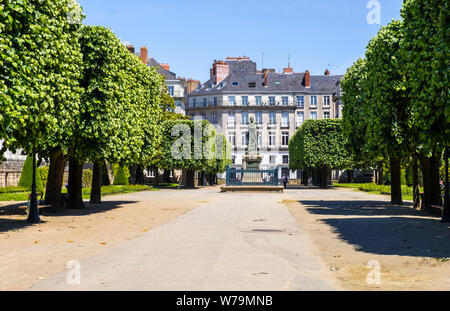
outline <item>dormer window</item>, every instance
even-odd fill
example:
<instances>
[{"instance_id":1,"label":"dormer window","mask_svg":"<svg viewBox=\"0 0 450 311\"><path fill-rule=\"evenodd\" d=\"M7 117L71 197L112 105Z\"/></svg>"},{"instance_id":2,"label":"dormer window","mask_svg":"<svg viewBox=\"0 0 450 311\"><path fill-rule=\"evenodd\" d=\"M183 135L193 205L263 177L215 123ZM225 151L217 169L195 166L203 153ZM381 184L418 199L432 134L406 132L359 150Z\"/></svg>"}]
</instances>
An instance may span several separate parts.
<instances>
[{"instance_id":1,"label":"dormer window","mask_svg":"<svg viewBox=\"0 0 450 311\"><path fill-rule=\"evenodd\" d=\"M238 81L234 81L233 80L232 85L235 86L239 85L239 82Z\"/></svg>"},{"instance_id":2,"label":"dormer window","mask_svg":"<svg viewBox=\"0 0 450 311\"><path fill-rule=\"evenodd\" d=\"M249 88L255 88L256 86L256 82L249 82Z\"/></svg>"}]
</instances>

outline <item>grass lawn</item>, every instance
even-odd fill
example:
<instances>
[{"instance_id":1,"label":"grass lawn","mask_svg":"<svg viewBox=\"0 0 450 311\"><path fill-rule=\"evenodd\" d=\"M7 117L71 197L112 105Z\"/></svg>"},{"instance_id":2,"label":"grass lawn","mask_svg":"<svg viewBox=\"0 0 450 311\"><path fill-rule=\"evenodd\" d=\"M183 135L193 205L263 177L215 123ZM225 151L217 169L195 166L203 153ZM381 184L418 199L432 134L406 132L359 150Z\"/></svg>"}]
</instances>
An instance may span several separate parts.
<instances>
[{"instance_id":1,"label":"grass lawn","mask_svg":"<svg viewBox=\"0 0 450 311\"><path fill-rule=\"evenodd\" d=\"M143 191L155 191L158 190L150 186L140 185L129 185L125 186L119 185L111 185L102 187L102 196L106 196L110 195L128 193ZM23 189L16 187L8 187L6 188L0 188L0 201L28 201L28 197L31 191L25 191ZM83 199L89 199L91 188L84 188L82 191ZM63 188L61 192L66 193L67 189ZM39 193L37 198L40 199Z\"/></svg>"},{"instance_id":2,"label":"grass lawn","mask_svg":"<svg viewBox=\"0 0 450 311\"><path fill-rule=\"evenodd\" d=\"M364 191L370 193L375 194L390 195L391 191L391 186L382 185L378 185L374 183L333 183L334 188L335 187L352 188L360 191ZM405 185L402 185L402 194L403 200L413 200L413 191L412 187L409 187ZM420 192L424 192L422 188L420 188Z\"/></svg>"}]
</instances>

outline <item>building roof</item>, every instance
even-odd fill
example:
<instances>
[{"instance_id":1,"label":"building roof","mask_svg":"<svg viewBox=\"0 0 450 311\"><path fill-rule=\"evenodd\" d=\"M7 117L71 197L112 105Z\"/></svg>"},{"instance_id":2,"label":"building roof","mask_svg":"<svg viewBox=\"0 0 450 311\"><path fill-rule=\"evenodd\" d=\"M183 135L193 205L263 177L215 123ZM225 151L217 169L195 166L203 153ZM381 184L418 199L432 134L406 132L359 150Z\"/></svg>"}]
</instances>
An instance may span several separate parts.
<instances>
[{"instance_id":1,"label":"building roof","mask_svg":"<svg viewBox=\"0 0 450 311\"><path fill-rule=\"evenodd\" d=\"M343 75L310 75L310 87L306 89L304 78L306 73L292 73L288 74L280 73L276 73L272 71L267 73L268 83L267 87L264 86L264 74L256 71L256 63L249 60L240 61L228 60L225 63L229 65L229 75L216 85L214 76L201 85L199 89L193 91L189 96L197 96L221 93L246 92L252 93L254 92L261 93L294 92L315 93L335 93L337 89L337 82L342 79ZM249 87L250 83L254 83L254 87Z\"/></svg>"},{"instance_id":2,"label":"building roof","mask_svg":"<svg viewBox=\"0 0 450 311\"><path fill-rule=\"evenodd\" d=\"M147 63L148 66L157 68L157 72L162 75L167 79L165 80L176 80L176 74L163 68L159 62L158 62L153 58L149 58L149 59Z\"/></svg>"}]
</instances>

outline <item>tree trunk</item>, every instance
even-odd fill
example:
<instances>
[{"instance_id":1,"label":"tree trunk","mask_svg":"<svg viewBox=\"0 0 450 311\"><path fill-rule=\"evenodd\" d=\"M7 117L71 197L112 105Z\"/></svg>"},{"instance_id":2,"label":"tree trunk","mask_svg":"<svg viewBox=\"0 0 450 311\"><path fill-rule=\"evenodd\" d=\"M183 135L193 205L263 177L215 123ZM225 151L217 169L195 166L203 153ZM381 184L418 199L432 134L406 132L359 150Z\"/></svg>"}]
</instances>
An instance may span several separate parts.
<instances>
[{"instance_id":1,"label":"tree trunk","mask_svg":"<svg viewBox=\"0 0 450 311\"><path fill-rule=\"evenodd\" d=\"M68 209L79 209L84 208L84 205L82 197L82 178L83 164L78 161L79 160L73 159L69 159L69 173L68 192L69 196Z\"/></svg>"},{"instance_id":2,"label":"tree trunk","mask_svg":"<svg viewBox=\"0 0 450 311\"><path fill-rule=\"evenodd\" d=\"M422 203L421 205L421 209L426 211L430 209L431 208L430 191L430 158L421 155L420 159L422 171L423 185L424 190Z\"/></svg>"},{"instance_id":3,"label":"tree trunk","mask_svg":"<svg viewBox=\"0 0 450 311\"><path fill-rule=\"evenodd\" d=\"M135 164L131 165L129 172L130 171L129 183L130 185L134 185L136 184L136 180L137 166L138 165Z\"/></svg>"},{"instance_id":4,"label":"tree trunk","mask_svg":"<svg viewBox=\"0 0 450 311\"><path fill-rule=\"evenodd\" d=\"M104 163L104 161L96 161L94 164L93 169L93 173L91 190L90 199L90 203L96 204L100 204L101 202L101 190L102 178L102 174Z\"/></svg>"},{"instance_id":5,"label":"tree trunk","mask_svg":"<svg viewBox=\"0 0 450 311\"><path fill-rule=\"evenodd\" d=\"M330 169L326 166L321 166L320 169L320 188L323 189L327 189L330 178Z\"/></svg>"},{"instance_id":6,"label":"tree trunk","mask_svg":"<svg viewBox=\"0 0 450 311\"><path fill-rule=\"evenodd\" d=\"M195 170L184 170L184 171L186 175L185 181L186 179L186 185L184 185L188 188L195 188Z\"/></svg>"},{"instance_id":7,"label":"tree trunk","mask_svg":"<svg viewBox=\"0 0 450 311\"><path fill-rule=\"evenodd\" d=\"M442 199L440 183L440 176L439 172L440 164L440 155L433 155L430 160L430 175L431 191L430 195L431 205L437 205L442 206Z\"/></svg>"},{"instance_id":8,"label":"tree trunk","mask_svg":"<svg viewBox=\"0 0 450 311\"><path fill-rule=\"evenodd\" d=\"M450 201L449 203L450 196L449 175L448 173L449 169L449 165L448 161L449 157L450 147L446 146L445 149L444 161L445 163L445 176L444 180L445 184L445 192L443 213L441 221L443 223L449 223L450 221Z\"/></svg>"},{"instance_id":9,"label":"tree trunk","mask_svg":"<svg viewBox=\"0 0 450 311\"><path fill-rule=\"evenodd\" d=\"M402 200L401 178L401 174L400 159L395 157L391 157L390 159L391 177L391 203L394 204L400 205L403 203Z\"/></svg>"},{"instance_id":10,"label":"tree trunk","mask_svg":"<svg viewBox=\"0 0 450 311\"><path fill-rule=\"evenodd\" d=\"M144 167L140 164L138 164L136 168L136 184L142 185L145 184L144 169Z\"/></svg>"},{"instance_id":11,"label":"tree trunk","mask_svg":"<svg viewBox=\"0 0 450 311\"><path fill-rule=\"evenodd\" d=\"M50 163L48 175L47 180L45 200L45 204L51 206L51 211L56 212L61 209L61 193L64 176L65 167L67 159L63 154L62 150L59 149L51 153L50 158Z\"/></svg>"},{"instance_id":12,"label":"tree trunk","mask_svg":"<svg viewBox=\"0 0 450 311\"><path fill-rule=\"evenodd\" d=\"M170 183L170 175L171 171L169 170L164 170L163 177L163 182L166 183Z\"/></svg>"},{"instance_id":13,"label":"tree trunk","mask_svg":"<svg viewBox=\"0 0 450 311\"><path fill-rule=\"evenodd\" d=\"M353 172L352 170L347 170L347 183L351 183L352 182Z\"/></svg>"},{"instance_id":14,"label":"tree trunk","mask_svg":"<svg viewBox=\"0 0 450 311\"><path fill-rule=\"evenodd\" d=\"M413 189L413 194L414 208L419 208L420 206L420 191L419 187L418 168L418 160L416 155L413 155L412 164L412 169Z\"/></svg>"},{"instance_id":15,"label":"tree trunk","mask_svg":"<svg viewBox=\"0 0 450 311\"><path fill-rule=\"evenodd\" d=\"M384 184L383 167L383 161L380 161L378 165L378 183L376 184L380 185L383 185Z\"/></svg>"}]
</instances>

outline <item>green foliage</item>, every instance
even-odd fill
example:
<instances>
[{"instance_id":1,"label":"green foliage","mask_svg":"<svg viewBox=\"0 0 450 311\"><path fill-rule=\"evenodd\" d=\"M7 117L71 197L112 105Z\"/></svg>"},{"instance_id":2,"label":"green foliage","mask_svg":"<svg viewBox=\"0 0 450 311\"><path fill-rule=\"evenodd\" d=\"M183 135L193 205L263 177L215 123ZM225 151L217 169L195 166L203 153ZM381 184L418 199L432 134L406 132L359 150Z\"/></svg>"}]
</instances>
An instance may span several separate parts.
<instances>
[{"instance_id":1,"label":"green foliage","mask_svg":"<svg viewBox=\"0 0 450 311\"><path fill-rule=\"evenodd\" d=\"M96 26L84 26L81 30L81 37L80 41L84 64L82 77L80 84L85 90L80 108L80 116L76 123L76 131L73 142L73 155L82 160L100 161L104 159L117 163L148 162L155 156L155 151L160 139L160 132L161 110L160 103L164 80L162 76L156 73L156 69L148 67L141 62L139 58L129 52L116 36L108 28Z\"/></svg>"},{"instance_id":2,"label":"green foliage","mask_svg":"<svg viewBox=\"0 0 450 311\"><path fill-rule=\"evenodd\" d=\"M115 175L114 174L114 178L113 185L129 185L129 182L124 169L122 166L119 166Z\"/></svg>"},{"instance_id":3,"label":"green foliage","mask_svg":"<svg viewBox=\"0 0 450 311\"><path fill-rule=\"evenodd\" d=\"M229 145L222 135L218 135L212 125L208 122L204 120L198 120L194 121L188 120L168 120L163 123L163 138L161 147L160 168L168 170L181 169L185 169L210 172L219 172L229 163L230 159ZM226 157L225 161L217 161L217 158L223 158L223 155L216 156L216 153L220 152L219 144L216 143L221 140L226 143L221 151ZM174 157L172 150L178 151L180 157ZM196 140L194 133L198 133L199 138Z\"/></svg>"},{"instance_id":4,"label":"green foliage","mask_svg":"<svg viewBox=\"0 0 450 311\"><path fill-rule=\"evenodd\" d=\"M73 121L78 112L79 100L81 90L78 85L80 74L81 57L77 32L80 26L76 23L70 23L68 16L76 4L71 0L9 0L0 4L0 137L5 140L4 146L12 149L23 148L29 153L34 145L40 154L56 145L66 149L73 130Z\"/></svg>"},{"instance_id":5,"label":"green foliage","mask_svg":"<svg viewBox=\"0 0 450 311\"><path fill-rule=\"evenodd\" d=\"M404 156L405 152L409 150L409 138L411 138L408 124L409 114L409 103L408 90L406 86L407 77L402 73L401 69L405 65L405 61L399 51L400 43L402 39L402 31L403 23L400 21L393 21L386 26L382 27L378 34L368 44L366 53L367 75L367 81L366 85L367 89L366 100L370 104L370 108L366 117L369 121L367 124L367 142L371 151L382 155L400 157Z\"/></svg>"},{"instance_id":6,"label":"green foliage","mask_svg":"<svg viewBox=\"0 0 450 311\"><path fill-rule=\"evenodd\" d=\"M351 156L346 148L345 139L342 132L342 120L323 119L325 120L308 120L304 122L291 139L289 143L290 167L291 170L310 168L318 168L324 166L334 169L346 169L352 165Z\"/></svg>"},{"instance_id":7,"label":"green foliage","mask_svg":"<svg viewBox=\"0 0 450 311\"><path fill-rule=\"evenodd\" d=\"M449 86L450 76L450 41L449 22L450 2L443 0L405 0L401 11L401 15L404 21L403 33L404 39L400 46L400 51L405 60L404 73L410 77L406 82L410 92L411 112L409 119L410 125L415 128L417 132L414 138L420 152L424 154L430 154L434 148L441 148L445 143L446 138L449 145L450 129L450 111L449 98L450 90Z\"/></svg>"},{"instance_id":8,"label":"green foliage","mask_svg":"<svg viewBox=\"0 0 450 311\"><path fill-rule=\"evenodd\" d=\"M92 184L92 179L93 173L91 169L84 169L82 173L82 188L90 188Z\"/></svg>"},{"instance_id":9,"label":"green foliage","mask_svg":"<svg viewBox=\"0 0 450 311\"><path fill-rule=\"evenodd\" d=\"M33 157L31 156L27 156L27 158L22 169L22 171L20 179L18 185L19 187L24 188L31 190L33 178ZM36 176L35 174L36 186L37 192L42 192L43 188L42 181L39 174L39 169L36 168Z\"/></svg>"},{"instance_id":10,"label":"green foliage","mask_svg":"<svg viewBox=\"0 0 450 311\"><path fill-rule=\"evenodd\" d=\"M48 178L49 166L40 166L39 168L39 172L42 182L42 184L44 188L46 187Z\"/></svg>"}]
</instances>

